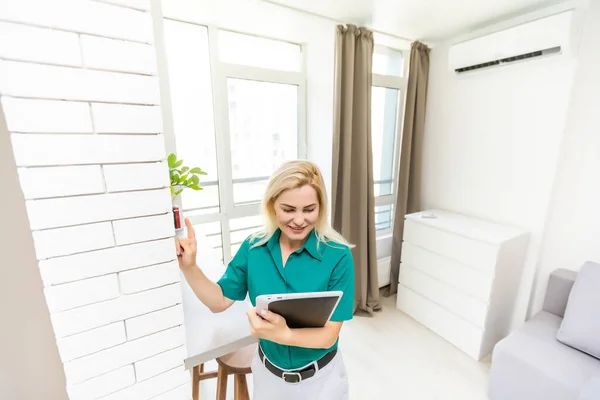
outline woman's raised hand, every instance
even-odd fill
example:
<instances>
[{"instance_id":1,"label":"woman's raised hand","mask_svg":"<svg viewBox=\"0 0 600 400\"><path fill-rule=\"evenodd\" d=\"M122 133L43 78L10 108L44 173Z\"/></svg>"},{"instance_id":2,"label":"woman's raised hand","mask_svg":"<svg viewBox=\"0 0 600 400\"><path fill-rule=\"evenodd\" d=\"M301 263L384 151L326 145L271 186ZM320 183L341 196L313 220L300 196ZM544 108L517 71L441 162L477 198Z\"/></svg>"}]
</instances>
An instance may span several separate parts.
<instances>
[{"instance_id":1,"label":"woman's raised hand","mask_svg":"<svg viewBox=\"0 0 600 400\"><path fill-rule=\"evenodd\" d=\"M176 237L176 245L178 262L181 269L183 270L194 267L196 266L197 244L196 239L195 232L191 223L188 218L185 218L185 224L187 232L187 237L185 238Z\"/></svg>"}]
</instances>

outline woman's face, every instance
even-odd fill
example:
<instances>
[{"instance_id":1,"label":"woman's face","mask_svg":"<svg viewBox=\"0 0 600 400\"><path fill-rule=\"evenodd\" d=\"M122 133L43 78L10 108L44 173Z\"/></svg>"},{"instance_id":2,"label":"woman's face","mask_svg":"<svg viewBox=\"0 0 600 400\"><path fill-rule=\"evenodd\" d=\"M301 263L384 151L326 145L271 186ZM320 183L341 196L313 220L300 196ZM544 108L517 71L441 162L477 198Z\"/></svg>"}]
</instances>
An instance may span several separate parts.
<instances>
[{"instance_id":1,"label":"woman's face","mask_svg":"<svg viewBox=\"0 0 600 400\"><path fill-rule=\"evenodd\" d=\"M319 204L317 194L314 188L310 185L306 185L295 189L290 189L281 193L274 205L277 222L281 232L287 236L290 240L295 241L304 240L312 230L319 216Z\"/></svg>"}]
</instances>

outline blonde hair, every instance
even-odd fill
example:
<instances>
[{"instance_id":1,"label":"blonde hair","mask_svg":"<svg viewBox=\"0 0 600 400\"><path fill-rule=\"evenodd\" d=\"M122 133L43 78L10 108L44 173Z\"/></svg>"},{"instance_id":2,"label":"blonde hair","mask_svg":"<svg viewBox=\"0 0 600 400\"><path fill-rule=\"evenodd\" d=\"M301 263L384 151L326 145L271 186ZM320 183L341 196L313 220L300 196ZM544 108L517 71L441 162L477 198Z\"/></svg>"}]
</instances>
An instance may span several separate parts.
<instances>
[{"instance_id":1,"label":"blonde hair","mask_svg":"<svg viewBox=\"0 0 600 400\"><path fill-rule=\"evenodd\" d=\"M270 179L263 198L261 208L265 220L263 228L250 237L254 240L259 239L251 247L262 245L269 241L278 228L275 212L275 203L277 199L284 191L309 185L316 191L319 207L319 214L314 228L317 239L317 244L323 243L328 245L332 242L350 247L354 247L328 223L328 203L326 190L322 175L317 165L309 161L301 160L284 162L273 174Z\"/></svg>"}]
</instances>

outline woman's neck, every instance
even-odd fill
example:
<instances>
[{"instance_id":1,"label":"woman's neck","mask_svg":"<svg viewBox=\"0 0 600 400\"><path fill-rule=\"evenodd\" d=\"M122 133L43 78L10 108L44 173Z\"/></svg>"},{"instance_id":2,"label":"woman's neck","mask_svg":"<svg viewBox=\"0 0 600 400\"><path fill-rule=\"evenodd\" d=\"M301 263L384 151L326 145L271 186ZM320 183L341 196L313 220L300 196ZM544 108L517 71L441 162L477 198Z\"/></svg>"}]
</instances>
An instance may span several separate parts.
<instances>
[{"instance_id":1,"label":"woman's neck","mask_svg":"<svg viewBox=\"0 0 600 400\"><path fill-rule=\"evenodd\" d=\"M299 249L303 246L307 239L307 237L301 240L292 240L284 234L281 234L279 241L280 242L280 246L290 251L295 251Z\"/></svg>"}]
</instances>

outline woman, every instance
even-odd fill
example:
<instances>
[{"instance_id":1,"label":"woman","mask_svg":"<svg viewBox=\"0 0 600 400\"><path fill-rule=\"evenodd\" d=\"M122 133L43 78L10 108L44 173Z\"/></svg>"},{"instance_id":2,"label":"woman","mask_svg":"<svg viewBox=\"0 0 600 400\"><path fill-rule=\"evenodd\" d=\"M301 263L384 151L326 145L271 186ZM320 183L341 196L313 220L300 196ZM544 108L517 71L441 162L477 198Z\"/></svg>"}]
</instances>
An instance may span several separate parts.
<instances>
[{"instance_id":1,"label":"woman","mask_svg":"<svg viewBox=\"0 0 600 400\"><path fill-rule=\"evenodd\" d=\"M328 224L326 193L321 173L316 165L307 161L291 161L284 164L271 176L261 207L267 223L263 229L245 240L217 283L210 281L196 265L196 249L193 228L187 219L188 238L177 238L179 264L190 286L200 300L214 312L223 312L236 301L243 301L248 293L253 306L258 295L268 294L340 290L344 293L329 322L322 328L289 329L283 317L269 311L259 316L254 308L247 313L252 334L259 339L259 347L252 366L255 400L288 400L301 399L346 400L349 396L348 378L341 354L337 350L339 335L343 321L352 319L354 300L354 265L349 243Z\"/></svg>"}]
</instances>

